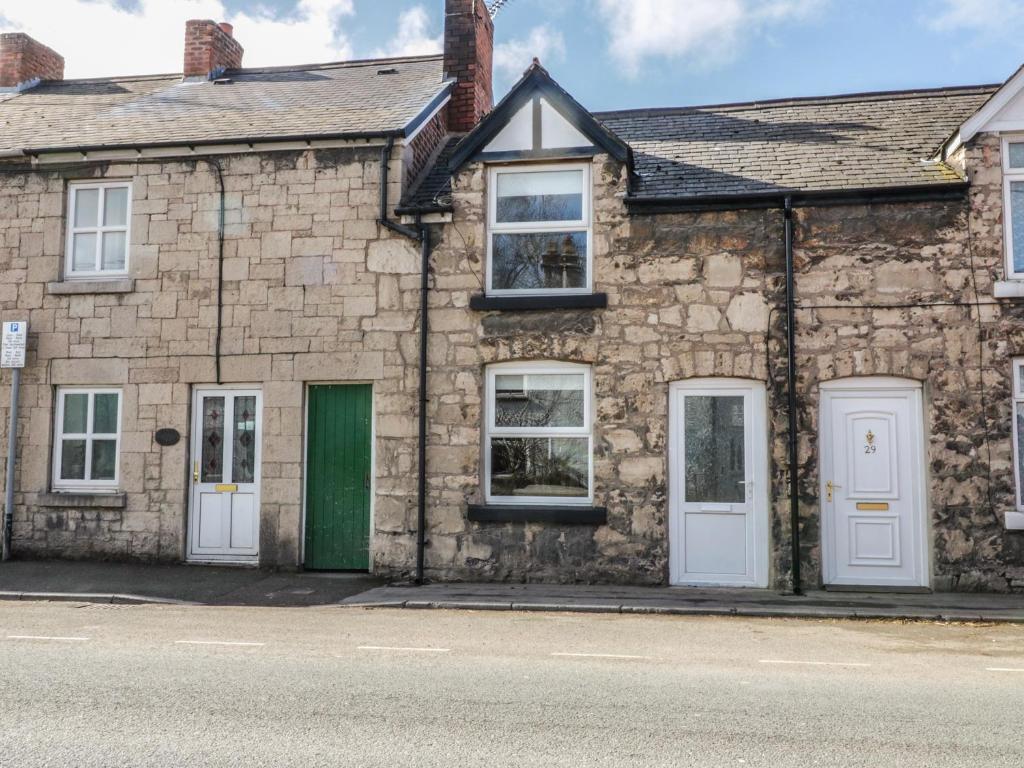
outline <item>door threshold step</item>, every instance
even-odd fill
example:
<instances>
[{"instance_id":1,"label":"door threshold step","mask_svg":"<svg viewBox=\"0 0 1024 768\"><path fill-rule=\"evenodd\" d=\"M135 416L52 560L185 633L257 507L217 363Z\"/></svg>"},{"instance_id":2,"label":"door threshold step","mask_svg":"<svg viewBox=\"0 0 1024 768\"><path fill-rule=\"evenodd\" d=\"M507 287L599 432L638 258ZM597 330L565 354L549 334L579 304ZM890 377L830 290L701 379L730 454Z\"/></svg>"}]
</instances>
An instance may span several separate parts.
<instances>
[{"instance_id":1,"label":"door threshold step","mask_svg":"<svg viewBox=\"0 0 1024 768\"><path fill-rule=\"evenodd\" d=\"M933 590L927 587L903 586L873 585L823 585L823 590L830 592L884 593L897 594L932 594Z\"/></svg>"}]
</instances>

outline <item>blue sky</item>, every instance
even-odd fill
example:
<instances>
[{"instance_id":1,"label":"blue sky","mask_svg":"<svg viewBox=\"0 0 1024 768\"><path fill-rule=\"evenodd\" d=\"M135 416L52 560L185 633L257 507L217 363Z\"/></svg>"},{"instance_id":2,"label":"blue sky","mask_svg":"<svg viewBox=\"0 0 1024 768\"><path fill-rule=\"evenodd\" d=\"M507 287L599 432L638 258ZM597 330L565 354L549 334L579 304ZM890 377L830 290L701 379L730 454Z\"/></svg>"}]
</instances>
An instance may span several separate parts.
<instances>
[{"instance_id":1,"label":"blue sky","mask_svg":"<svg viewBox=\"0 0 1024 768\"><path fill-rule=\"evenodd\" d=\"M496 91L501 94L537 54L553 76L591 110L712 103L806 95L1001 82L1024 62L1024 0L508 0L496 19ZM249 65L298 63L431 51L439 46L444 0L92 0L5 0L0 11L0 29L25 31L64 54L69 77L180 71L183 19L200 17L232 21Z\"/></svg>"}]
</instances>

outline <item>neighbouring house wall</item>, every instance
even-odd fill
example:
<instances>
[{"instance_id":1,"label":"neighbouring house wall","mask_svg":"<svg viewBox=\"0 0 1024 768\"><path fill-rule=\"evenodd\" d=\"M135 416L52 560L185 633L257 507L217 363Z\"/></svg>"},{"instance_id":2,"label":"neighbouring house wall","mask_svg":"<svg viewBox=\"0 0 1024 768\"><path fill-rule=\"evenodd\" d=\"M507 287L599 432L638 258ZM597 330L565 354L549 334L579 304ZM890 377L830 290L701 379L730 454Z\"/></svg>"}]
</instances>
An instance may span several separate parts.
<instances>
[{"instance_id":1,"label":"neighbouring house wall","mask_svg":"<svg viewBox=\"0 0 1024 768\"><path fill-rule=\"evenodd\" d=\"M102 165L72 170L0 174L0 314L4 320L30 319L30 350L23 378L13 550L22 555L176 560L183 557L187 507L190 404L193 385L214 384L214 340L217 315L217 233L219 198L216 174L206 161L193 160ZM395 569L407 566L414 554L416 379L419 253L416 245L379 228L379 146L223 156L226 203L222 374L224 382L260 385L264 395L260 556L262 564L294 566L300 561L304 382L373 382L376 441L375 526L389 532L373 555ZM127 497L125 507L53 506L44 493L50 488L54 386L108 384L123 388L120 484ZM130 264L135 289L127 293L56 294L47 285L60 281L64 257L66 189L68 179L131 179L133 187ZM152 435L160 426L178 429L184 438L174 447L159 448ZM392 200L399 199L400 148L391 164ZM0 408L6 446L7 395ZM6 393L10 373L4 370L1 385Z\"/></svg>"},{"instance_id":2,"label":"neighbouring house wall","mask_svg":"<svg viewBox=\"0 0 1024 768\"><path fill-rule=\"evenodd\" d=\"M431 301L428 573L437 578L663 583L667 582L667 422L669 382L697 376L744 377L768 382L769 435L771 582L786 587L790 577L786 436L783 218L777 210L627 216L621 199L625 192L624 168L600 155L594 161L594 290L608 293L608 309L478 313L467 308L470 295L481 292L484 278L486 173L480 163L466 167L454 180L455 217L435 251ZM821 573L817 459L818 387L821 382L856 375L892 375L924 383L932 582L938 589L1007 589L1024 585L1024 535L1004 530L1003 514L1012 507L1009 378L1009 357L1019 346L1024 309L981 306L971 306L800 310L797 317L800 483L804 584L818 585ZM986 232L974 238L972 274L965 201L804 208L796 212L797 300L804 305L975 302L974 280L982 301L991 301L991 277L999 267L990 194L980 188L971 197L975 217ZM481 425L485 365L496 362L535 359L583 362L593 365L595 401L595 503L608 507L608 526L468 523L467 503L481 503ZM984 346L984 377L977 362ZM980 377L985 384L983 415Z\"/></svg>"}]
</instances>

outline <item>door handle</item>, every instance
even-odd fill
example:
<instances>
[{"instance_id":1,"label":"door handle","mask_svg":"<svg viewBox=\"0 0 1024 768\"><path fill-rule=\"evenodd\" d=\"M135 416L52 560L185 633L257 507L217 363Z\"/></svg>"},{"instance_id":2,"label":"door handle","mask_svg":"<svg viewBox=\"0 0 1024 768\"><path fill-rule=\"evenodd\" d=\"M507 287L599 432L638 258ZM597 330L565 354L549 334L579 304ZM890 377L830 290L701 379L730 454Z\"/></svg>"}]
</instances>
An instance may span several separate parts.
<instances>
[{"instance_id":1,"label":"door handle","mask_svg":"<svg viewBox=\"0 0 1024 768\"><path fill-rule=\"evenodd\" d=\"M198 461L194 461L193 478L194 482L198 482L200 478L199 470L198 465Z\"/></svg>"},{"instance_id":2,"label":"door handle","mask_svg":"<svg viewBox=\"0 0 1024 768\"><path fill-rule=\"evenodd\" d=\"M826 501L831 502L833 501L833 494L834 490L843 487L835 484L830 480L826 482Z\"/></svg>"}]
</instances>

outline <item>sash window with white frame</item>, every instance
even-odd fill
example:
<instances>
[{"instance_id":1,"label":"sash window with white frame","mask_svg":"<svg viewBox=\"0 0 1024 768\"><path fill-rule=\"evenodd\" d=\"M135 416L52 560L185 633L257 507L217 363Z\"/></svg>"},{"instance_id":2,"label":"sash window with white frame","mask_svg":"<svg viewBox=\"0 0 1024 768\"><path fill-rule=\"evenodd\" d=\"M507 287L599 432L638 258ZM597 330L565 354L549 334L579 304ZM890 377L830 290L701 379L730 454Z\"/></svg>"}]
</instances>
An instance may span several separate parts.
<instances>
[{"instance_id":1,"label":"sash window with white frame","mask_svg":"<svg viewBox=\"0 0 1024 768\"><path fill-rule=\"evenodd\" d=\"M1016 358L1012 362L1013 422L1014 461L1016 488L1015 508L1019 512L1024 512L1024 358Z\"/></svg>"},{"instance_id":2,"label":"sash window with white frame","mask_svg":"<svg viewBox=\"0 0 1024 768\"><path fill-rule=\"evenodd\" d=\"M99 278L127 274L130 237L131 187L130 182L89 182L69 184L69 195L65 274L66 278Z\"/></svg>"},{"instance_id":3,"label":"sash window with white frame","mask_svg":"<svg viewBox=\"0 0 1024 768\"><path fill-rule=\"evenodd\" d=\"M588 504L592 499L591 369L587 365L556 363L508 363L492 365L487 370L487 387L484 484L486 502L498 504Z\"/></svg>"},{"instance_id":4,"label":"sash window with white frame","mask_svg":"<svg viewBox=\"0 0 1024 768\"><path fill-rule=\"evenodd\" d=\"M591 218L590 167L583 164L557 164L551 165L490 167L489 172L487 293L495 295L546 295L588 293L592 291Z\"/></svg>"},{"instance_id":5,"label":"sash window with white frame","mask_svg":"<svg viewBox=\"0 0 1024 768\"><path fill-rule=\"evenodd\" d=\"M118 466L120 435L121 391L117 389L94 389L62 388L57 391L57 407L53 456L53 486L55 490L115 490L118 484Z\"/></svg>"},{"instance_id":6,"label":"sash window with white frame","mask_svg":"<svg viewBox=\"0 0 1024 768\"><path fill-rule=\"evenodd\" d=\"M1008 279L1024 280L1024 135L1015 139L1005 139L1003 145L1004 211L1006 266Z\"/></svg>"}]
</instances>

